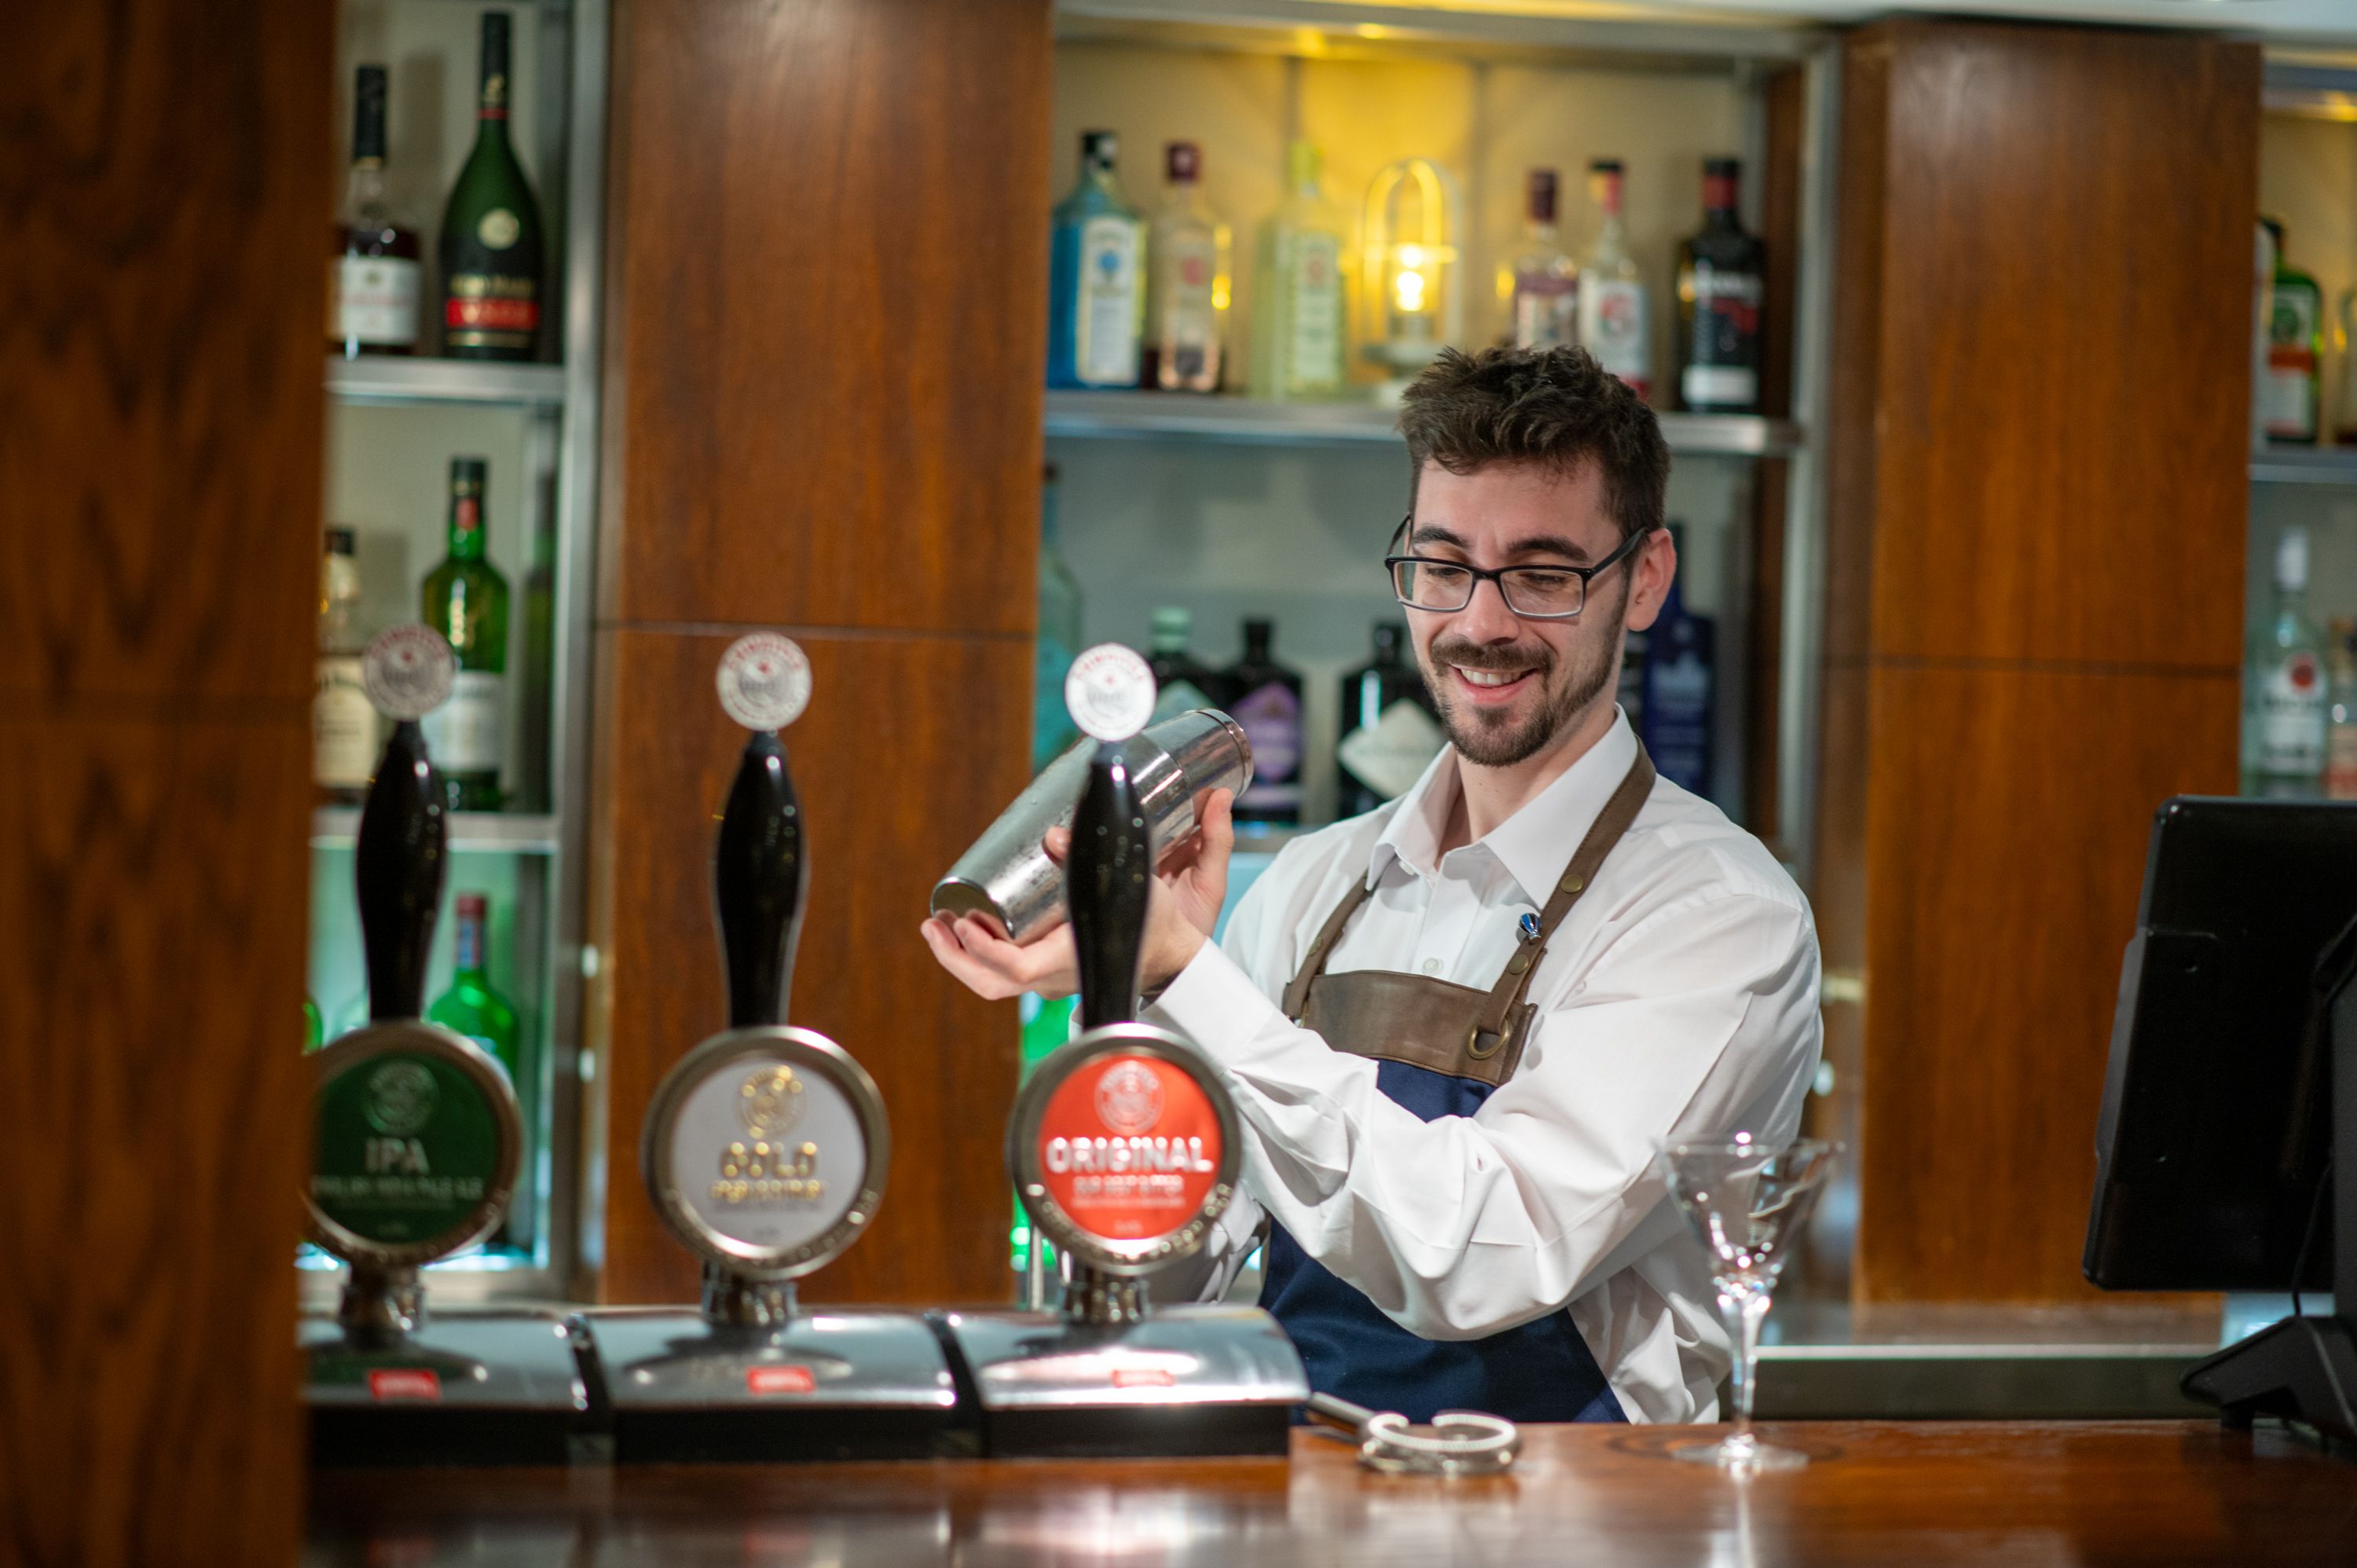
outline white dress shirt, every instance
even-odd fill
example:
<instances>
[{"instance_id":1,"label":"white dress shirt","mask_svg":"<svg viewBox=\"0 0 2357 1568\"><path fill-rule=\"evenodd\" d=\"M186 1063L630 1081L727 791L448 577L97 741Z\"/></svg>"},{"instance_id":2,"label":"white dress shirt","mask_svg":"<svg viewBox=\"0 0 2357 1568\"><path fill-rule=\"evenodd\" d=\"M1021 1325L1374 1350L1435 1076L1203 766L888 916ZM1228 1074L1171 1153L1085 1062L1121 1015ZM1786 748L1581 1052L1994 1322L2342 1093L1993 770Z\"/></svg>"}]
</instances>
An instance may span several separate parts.
<instances>
[{"instance_id":1,"label":"white dress shirt","mask_svg":"<svg viewBox=\"0 0 2357 1568\"><path fill-rule=\"evenodd\" d=\"M1437 854L1458 787L1457 754L1447 748L1400 800L1291 842L1241 900L1221 944L1206 944L1146 1015L1192 1038L1223 1069L1244 1129L1243 1188L1210 1246L1208 1292L1233 1277L1265 1210L1313 1257L1413 1334L1437 1340L1481 1338L1569 1306L1573 1320L1632 1421L1709 1421L1731 1359L1701 1245L1687 1233L1652 1168L1656 1138L1709 1138L1747 1131L1773 1145L1793 1137L1820 1049L1818 951L1806 900L1765 847L1708 802L1663 779L1552 938L1526 997L1540 1009L1514 1074L1470 1116L1423 1121L1377 1090L1377 1061L1340 1049L1287 1019L1275 1003L1350 885L1363 878L1373 892L1329 957L1328 973L1373 969L1419 973L1488 991L1517 945L1520 917L1536 912L1636 756L1635 736L1621 714L1605 736L1523 809L1475 843Z\"/></svg>"}]
</instances>

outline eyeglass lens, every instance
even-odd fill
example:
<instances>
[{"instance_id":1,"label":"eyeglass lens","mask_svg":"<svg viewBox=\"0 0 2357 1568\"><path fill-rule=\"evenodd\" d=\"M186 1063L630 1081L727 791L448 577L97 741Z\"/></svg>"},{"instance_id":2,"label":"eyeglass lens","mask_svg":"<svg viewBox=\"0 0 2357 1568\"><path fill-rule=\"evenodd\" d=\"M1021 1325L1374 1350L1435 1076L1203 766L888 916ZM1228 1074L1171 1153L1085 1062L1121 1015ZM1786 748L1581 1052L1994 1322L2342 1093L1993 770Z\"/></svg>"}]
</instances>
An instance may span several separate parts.
<instances>
[{"instance_id":1,"label":"eyeglass lens","mask_svg":"<svg viewBox=\"0 0 2357 1568\"><path fill-rule=\"evenodd\" d=\"M1523 615L1559 616L1577 613L1584 606L1585 581L1578 574L1540 567L1514 567L1499 574L1508 607ZM1411 607L1447 612L1464 609L1470 602L1477 579L1474 572L1462 565L1405 560L1394 565L1395 596Z\"/></svg>"}]
</instances>

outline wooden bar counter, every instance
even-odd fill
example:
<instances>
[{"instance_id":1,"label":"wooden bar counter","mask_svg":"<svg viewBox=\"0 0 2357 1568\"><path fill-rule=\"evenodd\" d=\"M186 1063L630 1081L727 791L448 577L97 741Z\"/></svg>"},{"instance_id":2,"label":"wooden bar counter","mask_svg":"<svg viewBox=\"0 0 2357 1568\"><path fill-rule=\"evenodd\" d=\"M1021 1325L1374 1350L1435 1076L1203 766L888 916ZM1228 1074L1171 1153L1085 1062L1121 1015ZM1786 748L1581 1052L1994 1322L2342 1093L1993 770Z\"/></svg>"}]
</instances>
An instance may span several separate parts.
<instances>
[{"instance_id":1,"label":"wooden bar counter","mask_svg":"<svg viewBox=\"0 0 2357 1568\"><path fill-rule=\"evenodd\" d=\"M1289 1465L1272 1461L1014 1462L326 1473L313 1477L307 1563L624 1565L1108 1563L1411 1564L1578 1562L1620 1564L2357 1563L2357 1464L2327 1455L2278 1430L2236 1434L2206 1423L1770 1423L1762 1433L1815 1456L1808 1469L1738 1481L1665 1457L1684 1428L1532 1427L1513 1477L1457 1482L1371 1475L1341 1441L1298 1431Z\"/></svg>"}]
</instances>

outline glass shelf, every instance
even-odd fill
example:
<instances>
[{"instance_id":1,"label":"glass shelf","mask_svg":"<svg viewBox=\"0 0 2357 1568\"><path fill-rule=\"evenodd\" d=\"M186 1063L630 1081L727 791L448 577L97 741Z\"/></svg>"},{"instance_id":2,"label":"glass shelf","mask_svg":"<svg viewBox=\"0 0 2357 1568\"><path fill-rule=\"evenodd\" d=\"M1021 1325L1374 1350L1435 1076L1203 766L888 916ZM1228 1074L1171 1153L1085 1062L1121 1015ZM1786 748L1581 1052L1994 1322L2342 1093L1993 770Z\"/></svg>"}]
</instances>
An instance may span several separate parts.
<instances>
[{"instance_id":1,"label":"glass shelf","mask_svg":"<svg viewBox=\"0 0 2357 1568\"><path fill-rule=\"evenodd\" d=\"M1167 392L1115 391L1110 392L1050 392L1046 394L1045 432L1050 438L1165 439L1298 446L1397 446L1397 409L1371 403L1275 403L1237 397ZM1657 416L1673 452L1755 456L1785 455L1799 450L1805 441L1802 428L1793 423L1750 415L1708 415L1666 413Z\"/></svg>"},{"instance_id":2,"label":"glass shelf","mask_svg":"<svg viewBox=\"0 0 2357 1568\"><path fill-rule=\"evenodd\" d=\"M2357 446L2342 447L2292 447L2272 448L2252 456L2249 472L2254 484L2302 484L2357 488Z\"/></svg>"},{"instance_id":3,"label":"glass shelf","mask_svg":"<svg viewBox=\"0 0 2357 1568\"><path fill-rule=\"evenodd\" d=\"M330 395L348 402L384 404L466 403L556 408L565 402L565 367L559 364L478 361L421 357L353 357L329 356L326 358L325 386Z\"/></svg>"},{"instance_id":4,"label":"glass shelf","mask_svg":"<svg viewBox=\"0 0 2357 1568\"><path fill-rule=\"evenodd\" d=\"M454 853L502 853L534 855L554 855L558 847L558 820L552 815L508 812L452 812L448 818L447 847ZM350 849L355 845L360 816L358 808L319 808L313 811L310 842L313 848Z\"/></svg>"}]
</instances>

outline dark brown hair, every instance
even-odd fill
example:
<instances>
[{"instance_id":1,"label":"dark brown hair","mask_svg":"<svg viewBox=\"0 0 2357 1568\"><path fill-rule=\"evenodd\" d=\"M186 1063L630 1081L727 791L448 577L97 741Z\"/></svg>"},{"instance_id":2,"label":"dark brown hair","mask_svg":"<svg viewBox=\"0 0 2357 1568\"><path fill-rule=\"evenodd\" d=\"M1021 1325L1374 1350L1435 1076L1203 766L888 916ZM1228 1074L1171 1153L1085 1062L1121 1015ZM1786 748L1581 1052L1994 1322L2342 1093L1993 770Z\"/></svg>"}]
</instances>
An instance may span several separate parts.
<instances>
[{"instance_id":1,"label":"dark brown hair","mask_svg":"<svg viewBox=\"0 0 2357 1568\"><path fill-rule=\"evenodd\" d=\"M1489 348L1470 355L1448 349L1405 392L1400 426L1412 457L1411 499L1427 460L1460 476L1494 464L1537 464L1567 475L1592 460L1600 469L1605 507L1620 527L1622 537L1664 526L1669 452L1653 413L1631 389L1605 371L1587 350L1571 345L1539 349Z\"/></svg>"}]
</instances>

